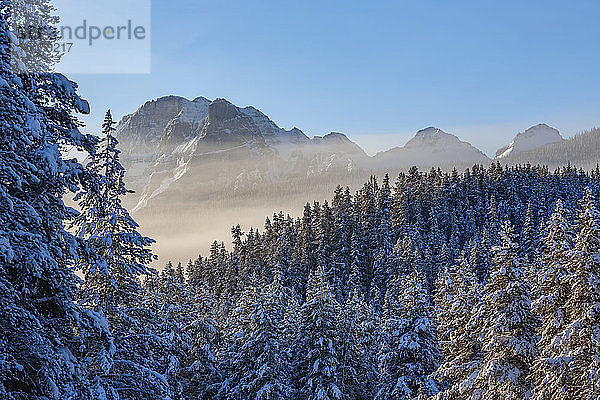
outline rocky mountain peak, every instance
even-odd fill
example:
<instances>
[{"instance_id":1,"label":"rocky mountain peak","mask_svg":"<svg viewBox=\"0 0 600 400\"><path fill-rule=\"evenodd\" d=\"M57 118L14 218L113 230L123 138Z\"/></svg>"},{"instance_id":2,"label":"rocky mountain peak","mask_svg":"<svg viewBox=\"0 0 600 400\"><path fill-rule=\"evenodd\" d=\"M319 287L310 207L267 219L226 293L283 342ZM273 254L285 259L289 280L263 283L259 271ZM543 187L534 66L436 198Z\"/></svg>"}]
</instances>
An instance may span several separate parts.
<instances>
[{"instance_id":1,"label":"rocky mountain peak","mask_svg":"<svg viewBox=\"0 0 600 400\"><path fill-rule=\"evenodd\" d=\"M496 153L496 157L497 159L506 157L545 146L552 143L556 143L564 140L558 130L543 123L540 123L529 128L523 132L518 133L510 144L499 149Z\"/></svg>"},{"instance_id":2,"label":"rocky mountain peak","mask_svg":"<svg viewBox=\"0 0 600 400\"><path fill-rule=\"evenodd\" d=\"M203 96L198 96L191 101L195 102L206 103L208 104L212 101Z\"/></svg>"},{"instance_id":3,"label":"rocky mountain peak","mask_svg":"<svg viewBox=\"0 0 600 400\"><path fill-rule=\"evenodd\" d=\"M455 135L449 134L438 128L434 127L427 127L427 128L419 130L413 138L406 143L405 147L413 147L434 146L442 142L452 141L453 142L459 142L460 140Z\"/></svg>"},{"instance_id":4,"label":"rocky mountain peak","mask_svg":"<svg viewBox=\"0 0 600 400\"><path fill-rule=\"evenodd\" d=\"M332 132L323 136L315 136L312 141L314 146L317 146L322 149L333 153L346 154L352 154L359 155L362 157L367 157L367 156L363 149L344 134L339 132Z\"/></svg>"},{"instance_id":5,"label":"rocky mountain peak","mask_svg":"<svg viewBox=\"0 0 600 400\"><path fill-rule=\"evenodd\" d=\"M447 133L440 129L435 127L429 127L418 131L414 137L401 147L396 147L384 152L378 153L374 158L374 164L380 168L389 168L393 166L397 168L407 168L412 166L429 167L433 165L446 167L449 166L471 166L476 163L483 164L489 162L489 158L478 149L467 142L461 141L457 136Z\"/></svg>"},{"instance_id":6,"label":"rocky mountain peak","mask_svg":"<svg viewBox=\"0 0 600 400\"><path fill-rule=\"evenodd\" d=\"M223 122L237 118L241 116L242 114L238 108L225 99L219 98L210 103L208 107L208 120L212 122Z\"/></svg>"},{"instance_id":7,"label":"rocky mountain peak","mask_svg":"<svg viewBox=\"0 0 600 400\"><path fill-rule=\"evenodd\" d=\"M434 136L446 133L440 129L436 127L431 126L426 128L425 128L418 131L417 132L415 136L418 137L427 137Z\"/></svg>"},{"instance_id":8,"label":"rocky mountain peak","mask_svg":"<svg viewBox=\"0 0 600 400\"><path fill-rule=\"evenodd\" d=\"M335 143L344 143L351 142L345 134L338 132L331 132L327 134L321 137L322 136L315 136L315 139L320 139L326 142Z\"/></svg>"}]
</instances>

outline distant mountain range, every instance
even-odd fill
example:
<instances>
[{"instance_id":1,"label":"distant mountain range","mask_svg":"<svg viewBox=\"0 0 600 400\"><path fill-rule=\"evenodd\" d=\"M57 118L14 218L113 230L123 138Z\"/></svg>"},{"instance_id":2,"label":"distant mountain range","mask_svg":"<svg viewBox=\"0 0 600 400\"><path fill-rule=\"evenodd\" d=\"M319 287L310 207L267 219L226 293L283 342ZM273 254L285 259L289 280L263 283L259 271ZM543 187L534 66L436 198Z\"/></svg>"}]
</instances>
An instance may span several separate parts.
<instances>
[{"instance_id":1,"label":"distant mountain range","mask_svg":"<svg viewBox=\"0 0 600 400\"><path fill-rule=\"evenodd\" d=\"M191 100L176 96L168 96L147 102L132 114L125 116L117 125L117 134L121 144L123 158L127 168L129 184L138 192L136 209L144 207L153 199L171 192L193 198L198 186L239 188L244 186L284 179L291 176L305 176L356 171L393 171L406 169L414 165L423 168L467 168L475 164L489 164L492 160L477 148L453 135L434 127L421 130L402 147L395 147L371 157L357 144L341 133L333 132L324 136L309 137L296 127L288 130L279 127L265 114L252 106L238 107L224 99L211 100L201 97ZM592 131L565 141L557 130L544 124L539 124L517 134L513 141L497 151L495 159L507 164L528 162L555 165L571 162L586 167L594 166L599 159L600 149L597 131ZM585 149L576 147L581 142L590 142Z\"/></svg>"},{"instance_id":2,"label":"distant mountain range","mask_svg":"<svg viewBox=\"0 0 600 400\"><path fill-rule=\"evenodd\" d=\"M131 208L149 236L157 238L163 247L157 250L162 257L179 252L179 256L202 247L201 234L227 241L230 223L261 224L265 216L280 209L300 211L307 201L329 198L332 191L338 184L356 189L371 174L381 175L388 171L392 176L413 166L423 169L438 167L446 170L470 168L474 163L487 165L496 160L504 164L531 163L554 167L568 164L588 168L594 167L600 158L600 131L592 130L565 141L556 130L544 124L536 125L517 135L511 143L498 150L495 159L490 158L477 148L434 126L421 130L403 146L395 147L371 157L357 144L341 133L335 132L310 138L297 128L286 130L279 127L264 113L253 107L239 107L224 99L211 100L201 97L191 100L176 96L168 96L147 102L133 113L122 118L117 127L123 163L127 170L127 183L136 193L126 199L126 205Z\"/></svg>"}]
</instances>

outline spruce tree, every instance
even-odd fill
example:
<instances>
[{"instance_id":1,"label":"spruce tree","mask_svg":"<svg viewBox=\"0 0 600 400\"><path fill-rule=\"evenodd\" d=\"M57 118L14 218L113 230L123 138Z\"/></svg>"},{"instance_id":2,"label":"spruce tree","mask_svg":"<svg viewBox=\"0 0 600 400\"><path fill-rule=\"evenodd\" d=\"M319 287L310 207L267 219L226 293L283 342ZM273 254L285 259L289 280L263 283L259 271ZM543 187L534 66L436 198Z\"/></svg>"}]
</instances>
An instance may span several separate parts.
<instances>
[{"instance_id":1,"label":"spruce tree","mask_svg":"<svg viewBox=\"0 0 600 400\"><path fill-rule=\"evenodd\" d=\"M216 354L222 330L216 314L216 302L206 285L203 281L198 281L192 289L193 293L190 319L187 325L183 326L183 330L190 340L190 348L185 356L183 398L188 399L198 399L205 400L214 399L217 393L217 387L221 377L217 365L217 358Z\"/></svg>"},{"instance_id":2,"label":"spruce tree","mask_svg":"<svg viewBox=\"0 0 600 400\"><path fill-rule=\"evenodd\" d=\"M188 286L182 273L181 264L175 269L170 261L158 276L149 276L144 283L144 288L142 310L143 323L149 327L152 334L152 354L155 361L155 369L164 374L171 390L172 399L183 399L185 388L190 385L186 380L186 370L187 354L191 352L192 340L185 328L191 324L195 315L194 310L196 301L192 288Z\"/></svg>"},{"instance_id":3,"label":"spruce tree","mask_svg":"<svg viewBox=\"0 0 600 400\"><path fill-rule=\"evenodd\" d=\"M118 140L113 136L114 129L111 114L108 110L103 125L104 137L100 140L99 149L90 159L87 169L100 177L96 184L77 194L75 200L79 202L81 213L73 222L79 238L85 239L94 252L94 259L82 259L77 266L85 278L80 291L80 302L82 306L104 314L107 318L116 346L110 370L104 377L116 391L121 399L138 398L141 392L148 396L160 396L168 393L168 386L165 378L156 369L157 361L146 354L158 345L153 339L150 326L143 322L149 318L141 302L142 291L140 277L151 272L147 265L154 259L149 247L154 241L138 233L138 226L121 203L121 198L128 193L123 180L125 172L119 160Z\"/></svg>"},{"instance_id":4,"label":"spruce tree","mask_svg":"<svg viewBox=\"0 0 600 400\"><path fill-rule=\"evenodd\" d=\"M269 400L292 398L292 390L289 382L290 376L289 360L284 341L282 341L285 301L282 295L284 291L281 285L281 277L277 274L270 285L263 286L255 279L242 293L237 307L233 314L231 344L225 356L226 379L220 390L222 397L229 399Z\"/></svg>"},{"instance_id":5,"label":"spruce tree","mask_svg":"<svg viewBox=\"0 0 600 400\"><path fill-rule=\"evenodd\" d=\"M521 237L521 247L522 255L527 261L531 262L533 258L537 244L535 234L536 227L536 223L533 208L531 203L529 203L527 209Z\"/></svg>"},{"instance_id":6,"label":"spruce tree","mask_svg":"<svg viewBox=\"0 0 600 400\"><path fill-rule=\"evenodd\" d=\"M344 399L369 400L373 398L377 373L377 349L379 341L379 320L373 307L365 301L363 296L359 294L358 290L354 290L353 294L349 296L344 306L338 329L340 336L342 350L341 351L340 364L342 373L340 387Z\"/></svg>"},{"instance_id":7,"label":"spruce tree","mask_svg":"<svg viewBox=\"0 0 600 400\"><path fill-rule=\"evenodd\" d=\"M567 324L560 334L562 354L566 357L562 363L565 382L562 386L561 397L565 399L597 399L600 395L600 341L599 337L600 327L600 214L590 189L586 189L584 196L580 202L577 214L577 223L578 231L575 241L574 248L570 253L568 263L570 274L567 281L570 292L565 305Z\"/></svg>"},{"instance_id":8,"label":"spruce tree","mask_svg":"<svg viewBox=\"0 0 600 400\"><path fill-rule=\"evenodd\" d=\"M477 318L484 324L483 350L484 354L483 365L476 379L476 386L482 393L482 399L526 399L531 389L529 373L536 351L535 320L531 311L530 286L524 279L526 265L520 256L512 226L507 221L500 232L501 244L494 248L494 263Z\"/></svg>"},{"instance_id":9,"label":"spruce tree","mask_svg":"<svg viewBox=\"0 0 600 400\"><path fill-rule=\"evenodd\" d=\"M435 372L435 378L444 383L446 387L439 397L445 399L457 399L470 398L474 393L474 380L480 370L483 356L481 346L481 339L475 312L478 308L482 290L471 266L463 256L456 265L446 268L438 279L436 287L436 302L439 337L439 342L444 361Z\"/></svg>"},{"instance_id":10,"label":"spruce tree","mask_svg":"<svg viewBox=\"0 0 600 400\"><path fill-rule=\"evenodd\" d=\"M346 287L346 293L353 293L356 289L361 295L366 295L366 287L364 283L363 268L364 260L364 256L359 234L355 232L352 235L351 241L350 262L350 273Z\"/></svg>"},{"instance_id":11,"label":"spruce tree","mask_svg":"<svg viewBox=\"0 0 600 400\"><path fill-rule=\"evenodd\" d=\"M569 221L567 212L559 199L556 205L555 211L547 224L547 235L543 242L544 249L536 282L539 287L540 296L533 304L533 310L539 315L541 323L538 329L539 340L538 342L539 354L532 368L532 376L534 383L534 389L532 399L539 400L562 398L566 395L565 387L567 382L564 368L570 357L563 352L561 334L569 322L566 304L571 292L570 280L572 273L569 268L569 260L574 245L575 233Z\"/></svg>"},{"instance_id":12,"label":"spruce tree","mask_svg":"<svg viewBox=\"0 0 600 400\"><path fill-rule=\"evenodd\" d=\"M80 124L74 116L76 112L89 113L89 104L77 95L77 85L61 75L20 69L22 57L29 57L28 61L44 64L42 70L52 67L51 55L41 52L40 58L28 53L27 43L18 43L9 31L9 24L19 22L12 19L16 14L11 12L15 2L0 0L0 301L3 305L0 311L0 397L7 400L29 398L63 399L94 397L95 385L88 380L88 354L108 353L110 349L105 322L101 315L80 309L73 301L77 279L70 268L78 255L86 253L84 243L65 230L64 225L74 212L63 203L64 192L74 191L82 184L83 168L77 160L65 158L60 151L73 146L92 153L94 138L80 134ZM24 5L33 21L50 24L49 1L41 0Z\"/></svg>"},{"instance_id":13,"label":"spruce tree","mask_svg":"<svg viewBox=\"0 0 600 400\"><path fill-rule=\"evenodd\" d=\"M480 238L476 236L469 256L469 262L473 269L480 283L484 284L488 281L492 261L490 256L491 250L487 230L484 230Z\"/></svg>"},{"instance_id":14,"label":"spruce tree","mask_svg":"<svg viewBox=\"0 0 600 400\"><path fill-rule=\"evenodd\" d=\"M342 284L341 293L336 293L336 297L340 302L348 296L347 287L351 265L351 246L353 226L351 215L351 201L348 187L343 191L339 185L336 189L332 205L334 217L334 228L332 232L333 250L333 262L335 266L335 272L340 275L333 279Z\"/></svg>"},{"instance_id":15,"label":"spruce tree","mask_svg":"<svg viewBox=\"0 0 600 400\"><path fill-rule=\"evenodd\" d=\"M400 294L395 298L389 288L384 307L382 334L382 345L379 357L379 380L375 400L410 399L417 396L421 392L428 396L435 395L438 390L437 385L430 376L437 367L439 356L436 341L436 333L433 323L433 308L430 304L424 280L414 269L411 273L405 276L397 285Z\"/></svg>"},{"instance_id":16,"label":"spruce tree","mask_svg":"<svg viewBox=\"0 0 600 400\"><path fill-rule=\"evenodd\" d=\"M380 312L384 301L384 296L386 292L386 285L389 278L397 272L398 264L393 250L394 246L394 235L391 216L391 190L389 184L389 176L385 174L377 199L377 217L378 221L377 228L377 253L374 260L373 271L373 281L371 285L371 294L369 296L374 303L377 311Z\"/></svg>"},{"instance_id":17,"label":"spruce tree","mask_svg":"<svg viewBox=\"0 0 600 400\"><path fill-rule=\"evenodd\" d=\"M341 369L339 360L340 352L340 347L337 329L340 312L340 307L334 298L322 268L318 269L310 274L307 290L306 301L301 305L299 329L295 340L294 359L294 381L300 398L308 400L336 400L344 398L340 388Z\"/></svg>"}]
</instances>

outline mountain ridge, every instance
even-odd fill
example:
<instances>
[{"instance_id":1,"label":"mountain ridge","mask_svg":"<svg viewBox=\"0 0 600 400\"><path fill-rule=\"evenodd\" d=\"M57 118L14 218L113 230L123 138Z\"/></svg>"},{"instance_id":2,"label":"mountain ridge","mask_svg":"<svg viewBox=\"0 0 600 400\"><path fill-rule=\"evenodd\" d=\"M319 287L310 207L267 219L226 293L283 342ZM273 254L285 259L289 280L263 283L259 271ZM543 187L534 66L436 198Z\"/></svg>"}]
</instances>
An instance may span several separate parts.
<instances>
[{"instance_id":1,"label":"mountain ridge","mask_svg":"<svg viewBox=\"0 0 600 400\"><path fill-rule=\"evenodd\" d=\"M441 166L465 167L469 167L477 163L488 163L490 160L483 152L467 142L461 140L455 135L447 133L436 127L430 126L430 127L419 130L414 137L409 140L404 146L398 146L382 152L377 153L373 158L373 164L379 168L390 168L391 166L403 168L407 168L415 165L419 167Z\"/></svg>"},{"instance_id":2,"label":"mountain ridge","mask_svg":"<svg viewBox=\"0 0 600 400\"><path fill-rule=\"evenodd\" d=\"M540 123L529 128L523 132L518 133L510 143L497 150L495 158L499 159L507 157L546 146L546 145L556 143L564 140L557 129L551 127L543 123Z\"/></svg>"},{"instance_id":3,"label":"mountain ridge","mask_svg":"<svg viewBox=\"0 0 600 400\"><path fill-rule=\"evenodd\" d=\"M244 185L262 185L296 177L307 177L326 174L352 174L358 171L384 171L394 172L416 166L420 168L469 168L474 164L488 164L493 160L479 149L455 135L433 126L421 129L402 146L396 146L371 156L345 134L336 132L310 137L297 127L286 129L280 127L262 111L251 105L240 107L223 98L211 100L200 95L192 100L180 96L169 95L145 102L134 112L123 117L117 125L117 136L121 142L122 154L127 171L128 184L138 193L135 209L145 207L154 197L163 196L171 190L188 193L191 198L200 185L239 190ZM516 135L512 142L498 150L495 160L513 164L519 154L526 155L538 149L558 144L564 140L558 131L545 124L538 124Z\"/></svg>"},{"instance_id":4,"label":"mountain ridge","mask_svg":"<svg viewBox=\"0 0 600 400\"><path fill-rule=\"evenodd\" d=\"M234 105L226 99L220 98L213 100L200 96L190 100L182 96L174 95L166 95L146 102L134 112L126 115L119 121L118 128L123 131L123 125L128 124L132 118L140 114L148 115L144 111L152 106L167 102L175 102L184 103L175 114L182 113L176 119L187 122L197 122L206 117L209 104L215 101L224 101ZM288 130L281 128L263 112L254 106L250 105L240 107L233 105L244 114L252 118L261 131L262 135L266 138L270 145L287 144L287 141L282 141L282 132L293 138L292 142L305 144L314 139L318 139L327 135L315 135L311 138L296 126ZM539 123L517 134L512 142L498 149L492 158L479 149L488 159L497 158L512 145L518 139L525 134L540 127L544 127L551 131L556 132L557 140L565 140L556 129L543 123ZM378 154L391 150L396 147L409 147L422 134L435 130L446 133L438 127L429 126L420 130L402 146L397 146L379 152L369 157L373 158ZM160 132L153 129L149 129L151 139ZM185 103L196 104L196 109L189 107ZM551 142L541 143L534 147L542 147ZM192 114L200 115L202 118L190 118ZM350 141L363 149L360 145L354 142L346 135L342 133ZM475 147L468 142L462 140L457 136L453 135L461 141ZM520 151L528 151L534 149L529 148Z\"/></svg>"},{"instance_id":5,"label":"mountain ridge","mask_svg":"<svg viewBox=\"0 0 600 400\"><path fill-rule=\"evenodd\" d=\"M239 186L236 182L243 181L250 185L255 181L270 181L294 174L323 174L335 169L353 170L358 163L369 157L359 146L342 133L335 133L309 138L297 127L287 130L279 127L265 114L253 106L239 107L223 98L211 100L201 97L191 100L178 96L165 96L145 103L134 112L123 117L117 126L116 134L122 144L123 161L128 171L128 182L138 194L138 202L132 205L135 210L146 206L150 200L166 192L192 173L198 182L208 184L216 179L221 186ZM216 166L220 162L228 162L227 168Z\"/></svg>"}]
</instances>

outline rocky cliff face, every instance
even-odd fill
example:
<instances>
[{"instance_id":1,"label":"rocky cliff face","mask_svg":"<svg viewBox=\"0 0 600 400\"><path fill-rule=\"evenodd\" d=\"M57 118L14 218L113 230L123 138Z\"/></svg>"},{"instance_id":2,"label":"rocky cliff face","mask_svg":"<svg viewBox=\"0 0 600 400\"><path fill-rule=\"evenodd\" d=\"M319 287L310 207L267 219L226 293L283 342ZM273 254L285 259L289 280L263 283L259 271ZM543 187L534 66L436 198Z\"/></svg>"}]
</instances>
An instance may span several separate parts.
<instances>
[{"instance_id":1,"label":"rocky cliff face","mask_svg":"<svg viewBox=\"0 0 600 400\"><path fill-rule=\"evenodd\" d=\"M207 117L208 108L210 101L201 97L192 101L176 96L168 96L147 102L134 113L126 116L119 122L116 133L120 141L122 154L134 157L142 155L155 155L158 151L159 147L165 136L172 137L178 134L190 135L192 130Z\"/></svg>"},{"instance_id":2,"label":"rocky cliff face","mask_svg":"<svg viewBox=\"0 0 600 400\"><path fill-rule=\"evenodd\" d=\"M166 96L146 103L134 113L123 118L117 126L117 136L121 143L123 161L127 169L128 184L139 194L133 198L131 206L137 209L147 206L152 200L173 190L188 192L188 196L199 190L198 185L209 182L213 187L221 188L231 186L239 188L244 185L278 179L290 174L318 174L338 170L351 170L367 156L362 149L340 132L310 139L298 128L287 130L280 128L262 112L251 106L240 108L224 99L209 100L201 96L191 101L178 96ZM189 187L183 187L184 181Z\"/></svg>"}]
</instances>

